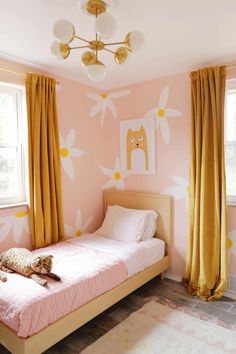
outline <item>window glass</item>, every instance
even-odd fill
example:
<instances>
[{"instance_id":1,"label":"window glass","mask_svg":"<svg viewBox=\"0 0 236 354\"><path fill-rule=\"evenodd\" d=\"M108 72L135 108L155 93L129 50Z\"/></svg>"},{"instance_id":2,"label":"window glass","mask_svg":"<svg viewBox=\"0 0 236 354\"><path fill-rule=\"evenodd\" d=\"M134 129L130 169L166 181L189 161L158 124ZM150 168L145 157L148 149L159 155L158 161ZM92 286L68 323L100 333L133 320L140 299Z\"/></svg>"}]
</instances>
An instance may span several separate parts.
<instances>
[{"instance_id":1,"label":"window glass","mask_svg":"<svg viewBox=\"0 0 236 354\"><path fill-rule=\"evenodd\" d=\"M236 80L231 80L227 82L226 91L226 98L225 121L225 156L226 176L226 180L227 198L228 202L236 203Z\"/></svg>"},{"instance_id":2,"label":"window glass","mask_svg":"<svg viewBox=\"0 0 236 354\"><path fill-rule=\"evenodd\" d=\"M27 134L24 134L25 122L25 111L23 105L25 104L23 88L16 86L0 83L0 205L7 205L26 201L25 170L25 164L26 160L25 151L26 151L23 139Z\"/></svg>"}]
</instances>

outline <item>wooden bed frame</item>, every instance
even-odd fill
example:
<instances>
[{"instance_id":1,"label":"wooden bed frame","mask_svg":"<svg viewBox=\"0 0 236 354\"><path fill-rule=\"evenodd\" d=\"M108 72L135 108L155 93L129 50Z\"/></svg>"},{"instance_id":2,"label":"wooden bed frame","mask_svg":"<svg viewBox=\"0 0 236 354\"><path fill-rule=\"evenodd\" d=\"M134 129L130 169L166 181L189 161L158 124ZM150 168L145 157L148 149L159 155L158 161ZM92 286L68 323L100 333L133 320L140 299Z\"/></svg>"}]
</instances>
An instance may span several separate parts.
<instances>
[{"instance_id":1,"label":"wooden bed frame","mask_svg":"<svg viewBox=\"0 0 236 354\"><path fill-rule=\"evenodd\" d=\"M141 209L151 209L157 211L159 215L158 219L157 236L165 241L166 245L166 250L165 255L162 259L141 272L136 274L114 288L89 302L50 325L46 328L28 338L21 338L17 336L15 332L0 322L0 343L8 349L12 354L36 354L41 353L74 331L99 314L132 292L153 278L162 273L169 268L171 260L171 249L172 245L171 226L171 197L162 195L141 193L137 192L120 192L112 190L104 193L104 211L106 211L107 207L115 204L130 208Z\"/></svg>"}]
</instances>

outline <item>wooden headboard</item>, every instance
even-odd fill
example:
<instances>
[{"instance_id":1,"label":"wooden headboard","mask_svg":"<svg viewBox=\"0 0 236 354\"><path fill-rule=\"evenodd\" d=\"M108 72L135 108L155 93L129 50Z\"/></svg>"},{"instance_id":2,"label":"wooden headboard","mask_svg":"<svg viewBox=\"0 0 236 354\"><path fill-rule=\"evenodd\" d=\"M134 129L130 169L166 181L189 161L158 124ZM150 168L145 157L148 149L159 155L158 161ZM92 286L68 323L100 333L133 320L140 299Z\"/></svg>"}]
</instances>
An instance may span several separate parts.
<instances>
[{"instance_id":1,"label":"wooden headboard","mask_svg":"<svg viewBox=\"0 0 236 354\"><path fill-rule=\"evenodd\" d=\"M127 208L138 209L148 209L155 210L158 214L157 231L155 236L161 239L166 242L167 248L167 252L169 255L172 247L171 217L171 197L163 195L137 192L124 192L113 190L109 190L104 192L104 207L106 212L108 206L115 205L119 205Z\"/></svg>"}]
</instances>

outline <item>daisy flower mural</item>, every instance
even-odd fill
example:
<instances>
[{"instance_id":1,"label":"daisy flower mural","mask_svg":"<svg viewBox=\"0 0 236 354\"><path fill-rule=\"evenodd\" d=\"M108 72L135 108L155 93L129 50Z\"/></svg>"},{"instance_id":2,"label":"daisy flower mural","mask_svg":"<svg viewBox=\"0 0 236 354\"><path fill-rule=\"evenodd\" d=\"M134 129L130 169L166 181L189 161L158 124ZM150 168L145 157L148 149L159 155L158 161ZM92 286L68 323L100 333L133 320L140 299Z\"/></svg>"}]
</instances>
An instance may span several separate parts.
<instances>
[{"instance_id":1,"label":"daisy flower mural","mask_svg":"<svg viewBox=\"0 0 236 354\"><path fill-rule=\"evenodd\" d=\"M169 88L167 85L162 91L160 95L158 106L158 107L152 109L145 114L145 116L154 116L156 119L156 127L157 129L160 125L161 133L161 134L165 143L168 144L170 140L170 130L168 120L167 118L172 117L177 117L181 116L181 113L174 109L168 107L167 105L169 93Z\"/></svg>"},{"instance_id":2,"label":"daisy flower mural","mask_svg":"<svg viewBox=\"0 0 236 354\"><path fill-rule=\"evenodd\" d=\"M75 236L79 237L82 233L86 232L86 231L88 227L91 223L93 218L93 215L88 218L83 225L82 220L81 211L82 210L78 209L76 215L75 226L73 227L70 225L66 224L64 225L65 229L66 235L71 237Z\"/></svg>"},{"instance_id":3,"label":"daisy flower mural","mask_svg":"<svg viewBox=\"0 0 236 354\"><path fill-rule=\"evenodd\" d=\"M187 179L180 176L172 176L172 180L177 184L174 186L172 186L165 189L162 193L162 194L169 195L173 196L173 197L175 200L186 199L186 206L188 202L188 201L189 181Z\"/></svg>"},{"instance_id":4,"label":"daisy flower mural","mask_svg":"<svg viewBox=\"0 0 236 354\"><path fill-rule=\"evenodd\" d=\"M30 232L28 216L28 211L19 211L21 212L17 212L13 215L8 216L0 218L0 224L4 224L3 225L0 229L0 241L3 241L7 236L12 229L13 231L13 237L16 243L20 242L21 237L24 230L29 234Z\"/></svg>"},{"instance_id":5,"label":"daisy flower mural","mask_svg":"<svg viewBox=\"0 0 236 354\"><path fill-rule=\"evenodd\" d=\"M113 101L115 99L121 98L130 94L130 90L124 90L122 91L118 91L110 93L102 92L104 93L99 94L91 93L87 93L88 97L95 101L95 105L93 107L90 112L90 117L94 117L98 114L101 113L100 118L100 124L101 128L103 127L104 123L105 116L107 109L108 108L109 108L114 118L117 118L117 111L115 105Z\"/></svg>"},{"instance_id":6,"label":"daisy flower mural","mask_svg":"<svg viewBox=\"0 0 236 354\"><path fill-rule=\"evenodd\" d=\"M108 176L110 178L106 184L102 186L102 189L109 189L113 187L114 187L119 190L125 190L125 185L124 180L127 176L128 175L123 172L121 172L120 162L119 158L116 158L114 169L111 169L100 166L100 168L104 175Z\"/></svg>"},{"instance_id":7,"label":"daisy flower mural","mask_svg":"<svg viewBox=\"0 0 236 354\"><path fill-rule=\"evenodd\" d=\"M229 231L228 246L230 253L232 253L236 254L236 228L234 231L233 229L230 233Z\"/></svg>"},{"instance_id":8,"label":"daisy flower mural","mask_svg":"<svg viewBox=\"0 0 236 354\"><path fill-rule=\"evenodd\" d=\"M60 148L61 162L64 170L67 175L71 180L75 180L75 176L74 169L72 159L74 157L79 157L83 155L84 153L83 151L77 148L73 147L75 141L76 135L75 129L71 129L67 135L65 139L64 139L62 135L60 133Z\"/></svg>"}]
</instances>

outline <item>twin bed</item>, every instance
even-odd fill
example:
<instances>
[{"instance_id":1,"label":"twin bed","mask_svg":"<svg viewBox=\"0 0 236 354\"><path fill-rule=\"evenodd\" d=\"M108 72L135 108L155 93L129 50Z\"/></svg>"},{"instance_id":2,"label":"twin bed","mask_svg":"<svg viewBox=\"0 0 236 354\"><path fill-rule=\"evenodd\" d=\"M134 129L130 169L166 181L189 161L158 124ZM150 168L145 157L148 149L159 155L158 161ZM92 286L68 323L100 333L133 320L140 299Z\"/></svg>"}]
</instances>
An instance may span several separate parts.
<instances>
[{"instance_id":1,"label":"twin bed","mask_svg":"<svg viewBox=\"0 0 236 354\"><path fill-rule=\"evenodd\" d=\"M54 264L53 271L61 276L63 280L59 283L49 280L47 288L42 287L28 279L13 273L7 283L0 284L0 343L6 347L10 352L18 354L33 354L41 353L118 301L148 281L169 268L171 257L171 198L168 196L131 192L106 191L104 195L105 212L109 206L118 205L132 209L155 210L158 214L157 230L154 238L137 243L126 243L92 234L70 239L61 243L49 247L45 250L38 250L34 253L49 253L54 255Z\"/></svg>"}]
</instances>

